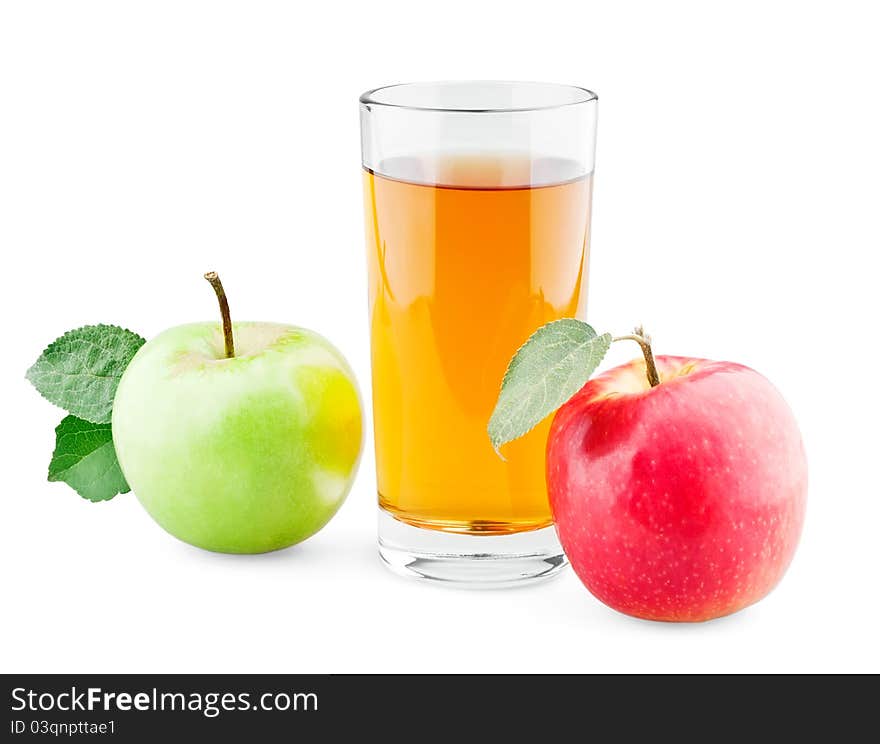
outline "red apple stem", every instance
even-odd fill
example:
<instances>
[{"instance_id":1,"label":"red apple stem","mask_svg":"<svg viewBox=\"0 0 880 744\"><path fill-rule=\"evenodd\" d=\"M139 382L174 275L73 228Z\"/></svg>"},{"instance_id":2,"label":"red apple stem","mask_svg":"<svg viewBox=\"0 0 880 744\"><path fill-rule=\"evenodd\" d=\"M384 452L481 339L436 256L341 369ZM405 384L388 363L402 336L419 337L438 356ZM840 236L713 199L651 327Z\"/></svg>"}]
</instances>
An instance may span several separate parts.
<instances>
[{"instance_id":1,"label":"red apple stem","mask_svg":"<svg viewBox=\"0 0 880 744\"><path fill-rule=\"evenodd\" d=\"M226 358L231 358L235 356L231 317L228 303L225 292L217 272L210 271L204 274L204 278L210 283L216 294L220 308L222 319Z\"/></svg>"},{"instance_id":2,"label":"red apple stem","mask_svg":"<svg viewBox=\"0 0 880 744\"><path fill-rule=\"evenodd\" d=\"M638 343L643 353L646 364L646 375L652 388L660 384L660 379L651 347L651 339L649 335L644 332L642 326L638 326L632 334L613 337L612 341L630 340Z\"/></svg>"}]
</instances>

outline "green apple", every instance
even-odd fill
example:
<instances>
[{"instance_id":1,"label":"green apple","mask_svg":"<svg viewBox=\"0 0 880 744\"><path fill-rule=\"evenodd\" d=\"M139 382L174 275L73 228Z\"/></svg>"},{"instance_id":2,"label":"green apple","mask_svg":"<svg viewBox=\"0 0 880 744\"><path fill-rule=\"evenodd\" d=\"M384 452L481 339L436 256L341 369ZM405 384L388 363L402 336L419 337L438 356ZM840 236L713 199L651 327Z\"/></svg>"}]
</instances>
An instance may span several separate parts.
<instances>
[{"instance_id":1,"label":"green apple","mask_svg":"<svg viewBox=\"0 0 880 744\"><path fill-rule=\"evenodd\" d=\"M362 420L359 396L353 373L341 353L319 334L289 325L251 322L226 323L226 329L235 340L234 356L224 349L224 333L217 323L186 324L165 331L141 347L123 374L114 400L112 419L113 441L123 473L140 502L157 523L179 539L208 550L231 553L259 553L284 548L304 540L322 528L340 507L352 485L362 446Z\"/></svg>"}]
</instances>

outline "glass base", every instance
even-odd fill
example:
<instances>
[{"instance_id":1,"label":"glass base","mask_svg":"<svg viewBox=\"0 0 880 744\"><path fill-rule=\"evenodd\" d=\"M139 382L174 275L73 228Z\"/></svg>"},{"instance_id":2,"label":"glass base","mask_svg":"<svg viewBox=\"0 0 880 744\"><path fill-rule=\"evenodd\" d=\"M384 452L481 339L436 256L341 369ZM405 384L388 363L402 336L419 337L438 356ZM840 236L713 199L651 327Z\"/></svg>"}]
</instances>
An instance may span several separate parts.
<instances>
[{"instance_id":1,"label":"glass base","mask_svg":"<svg viewBox=\"0 0 880 744\"><path fill-rule=\"evenodd\" d=\"M535 583L558 575L567 562L552 526L531 531L500 535L468 535L414 527L396 519L380 507L378 531L380 557L392 571L401 575L440 582L461 587L485 588L515 586Z\"/></svg>"}]
</instances>

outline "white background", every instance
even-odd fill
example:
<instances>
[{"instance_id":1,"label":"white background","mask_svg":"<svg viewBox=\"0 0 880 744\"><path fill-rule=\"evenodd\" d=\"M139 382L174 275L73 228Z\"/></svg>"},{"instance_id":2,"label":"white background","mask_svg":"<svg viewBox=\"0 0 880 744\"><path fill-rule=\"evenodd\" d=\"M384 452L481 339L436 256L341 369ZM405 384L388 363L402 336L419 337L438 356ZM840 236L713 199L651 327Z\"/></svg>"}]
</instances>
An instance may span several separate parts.
<instances>
[{"instance_id":1,"label":"white background","mask_svg":"<svg viewBox=\"0 0 880 744\"><path fill-rule=\"evenodd\" d=\"M0 255L2 259L2 606L0 628L2 671L336 672L349 671L878 671L879 378L877 281L880 139L877 24L869 3L493 2L121 2L103 2L5 2L0 8ZM730 618L695 626L655 624L622 617L594 600L570 571L553 583L521 590L466 592L415 584L384 571L375 553L375 477L369 436L356 486L338 516L308 543L276 554L250 557L212 555L179 543L153 524L132 494L94 505L44 478L60 413L26 384L23 374L47 343L69 328L96 321L122 324L149 336L177 323L215 318L215 300L200 274L220 270L237 317L291 322L320 330L350 357L368 404L369 366L357 107L359 92L398 80L469 79L546 80L582 84L599 92L600 104L589 317L597 327L621 333L644 321L660 352L730 359L758 368L780 387L800 420L811 468L807 521L798 555L782 584L765 601ZM604 366L629 359L637 351L620 343Z\"/></svg>"}]
</instances>

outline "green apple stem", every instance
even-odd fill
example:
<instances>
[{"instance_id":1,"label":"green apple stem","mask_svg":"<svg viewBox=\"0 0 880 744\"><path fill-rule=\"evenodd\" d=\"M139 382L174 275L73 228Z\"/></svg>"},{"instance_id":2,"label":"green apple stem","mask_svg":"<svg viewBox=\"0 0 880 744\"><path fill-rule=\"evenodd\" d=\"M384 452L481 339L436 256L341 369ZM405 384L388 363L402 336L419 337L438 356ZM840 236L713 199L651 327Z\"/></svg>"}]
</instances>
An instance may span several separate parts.
<instances>
[{"instance_id":1,"label":"green apple stem","mask_svg":"<svg viewBox=\"0 0 880 744\"><path fill-rule=\"evenodd\" d=\"M660 380L658 372L651 347L651 338L644 331L642 326L638 326L632 334L615 337L613 337L612 341L630 340L638 343L643 353L645 359L647 378L652 388L660 384Z\"/></svg>"},{"instance_id":2,"label":"green apple stem","mask_svg":"<svg viewBox=\"0 0 880 744\"><path fill-rule=\"evenodd\" d=\"M205 273L204 278L210 283L214 290L218 299L221 313L225 346L225 352L226 358L231 358L235 356L233 335L231 317L228 303L224 289L217 273L212 271Z\"/></svg>"}]
</instances>

